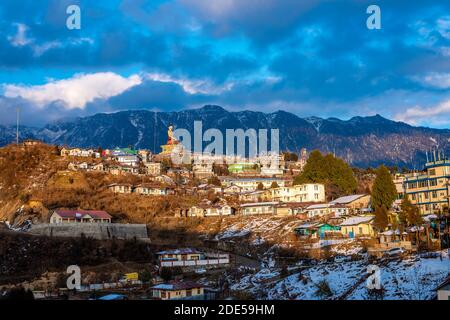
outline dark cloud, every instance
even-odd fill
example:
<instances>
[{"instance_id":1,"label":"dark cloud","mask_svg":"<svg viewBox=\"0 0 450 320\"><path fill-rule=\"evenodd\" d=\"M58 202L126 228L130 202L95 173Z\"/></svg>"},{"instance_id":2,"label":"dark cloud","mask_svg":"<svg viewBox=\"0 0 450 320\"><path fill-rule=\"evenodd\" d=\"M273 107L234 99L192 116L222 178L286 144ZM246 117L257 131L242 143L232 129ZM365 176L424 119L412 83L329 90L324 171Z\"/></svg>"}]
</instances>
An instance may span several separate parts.
<instances>
[{"instance_id":1,"label":"dark cloud","mask_svg":"<svg viewBox=\"0 0 450 320\"><path fill-rule=\"evenodd\" d=\"M0 72L3 79L7 78L5 74L19 70L50 69L78 72L112 71L122 74L145 72L164 74L173 79L208 82L212 88L220 87L225 89L189 93L176 81L170 82L146 81L115 97L90 103L83 109L65 110L63 102L55 102L41 109L24 100L0 98L3 110L13 110L18 103L30 112L23 115L35 124L61 116L86 115L96 112L138 108L155 108L163 110L172 110L210 103L221 104L231 108L262 108L267 111L284 108L298 113L341 116L369 111L358 105L373 106L366 99L384 97L379 113L416 106L417 100L401 105L399 97L405 94L416 97L440 97L440 101L420 99L420 104L435 105L449 98L449 87L424 80L429 74L440 73L439 79L444 79L450 75L450 1L429 1L383 0L377 1L382 13L382 30L371 31L366 28L366 8L373 2L366 0L323 1L273 0L213 0L125 0L121 1L55 0L3 0L0 4ZM82 10L82 30L70 31L65 26L67 15L65 11L69 4L79 4ZM26 26L21 41L14 43L14 37L18 36L19 25ZM37 111L36 118L30 115ZM343 106L352 110L342 110Z\"/></svg>"}]
</instances>

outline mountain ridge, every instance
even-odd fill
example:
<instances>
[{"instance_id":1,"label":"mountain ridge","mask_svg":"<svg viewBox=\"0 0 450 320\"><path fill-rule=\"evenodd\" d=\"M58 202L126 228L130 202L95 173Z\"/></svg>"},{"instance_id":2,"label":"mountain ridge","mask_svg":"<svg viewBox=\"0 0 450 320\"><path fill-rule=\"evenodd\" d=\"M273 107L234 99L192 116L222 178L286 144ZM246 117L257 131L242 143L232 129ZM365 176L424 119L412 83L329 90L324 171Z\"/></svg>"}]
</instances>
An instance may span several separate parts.
<instances>
[{"instance_id":1,"label":"mountain ridge","mask_svg":"<svg viewBox=\"0 0 450 320\"><path fill-rule=\"evenodd\" d=\"M281 110L270 113L246 110L240 111L229 111L217 105L207 105L201 108L167 112L158 112L147 110L128 110L111 113L99 113L91 116L53 122L41 128L21 127L21 138L36 138L48 143L68 146L113 148L120 146L130 146L149 149L155 152L160 152L160 146L167 141L167 126L172 124L177 128L184 128L192 133L194 121L202 121L204 131L210 128L216 128L223 132L227 129L263 129L278 128L280 132L280 149L284 151L299 152L302 147L309 149L318 149L324 152L332 152L351 164L360 167L375 166L381 164L415 167L422 165L425 160L425 152L437 147L448 153L450 149L450 130L414 126L385 118L378 114L371 116L356 116L347 120L313 117L302 118L294 114ZM15 137L15 126L0 126L0 146L13 142Z\"/></svg>"}]
</instances>

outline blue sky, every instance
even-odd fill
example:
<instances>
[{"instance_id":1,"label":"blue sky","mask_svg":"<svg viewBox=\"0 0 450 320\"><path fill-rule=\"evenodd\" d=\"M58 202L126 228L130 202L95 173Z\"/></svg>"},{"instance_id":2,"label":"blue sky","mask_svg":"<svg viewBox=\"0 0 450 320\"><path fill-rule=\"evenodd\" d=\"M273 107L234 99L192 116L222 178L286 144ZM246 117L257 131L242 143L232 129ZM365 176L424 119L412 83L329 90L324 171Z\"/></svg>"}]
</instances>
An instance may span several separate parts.
<instances>
[{"instance_id":1,"label":"blue sky","mask_svg":"<svg viewBox=\"0 0 450 320\"><path fill-rule=\"evenodd\" d=\"M411 124L450 129L450 1L434 1L296 0L96 0L1 0L0 7L0 124L14 123L16 107L20 107L23 122L30 125L41 125L61 118L132 109L171 111L197 107L207 104L218 104L230 110L251 110L267 112L285 110L303 117L311 116L349 118L353 116L378 114ZM66 7L75 3L81 7L81 30L68 30L66 26ZM366 28L367 6L377 4L381 9L382 30L370 30Z\"/></svg>"}]
</instances>

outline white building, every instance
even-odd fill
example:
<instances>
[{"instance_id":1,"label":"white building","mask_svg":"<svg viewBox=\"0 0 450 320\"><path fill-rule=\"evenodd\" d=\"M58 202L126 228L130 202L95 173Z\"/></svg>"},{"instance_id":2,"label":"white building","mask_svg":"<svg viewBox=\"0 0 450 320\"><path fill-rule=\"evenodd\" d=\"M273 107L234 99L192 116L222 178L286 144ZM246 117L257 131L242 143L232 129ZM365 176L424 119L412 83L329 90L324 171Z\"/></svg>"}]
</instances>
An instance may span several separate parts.
<instances>
[{"instance_id":1,"label":"white building","mask_svg":"<svg viewBox=\"0 0 450 320\"><path fill-rule=\"evenodd\" d=\"M273 201L288 202L325 202L325 188L323 184L302 184L300 185L296 185L289 187L283 187L271 189L272 197Z\"/></svg>"},{"instance_id":2,"label":"white building","mask_svg":"<svg viewBox=\"0 0 450 320\"><path fill-rule=\"evenodd\" d=\"M261 177L247 178L240 178L220 177L223 186L227 187L233 185L240 187L242 192L246 192L253 191L257 190L259 184L262 184L265 189L269 189L274 182L280 187L284 187L286 180L279 178L265 178Z\"/></svg>"},{"instance_id":3,"label":"white building","mask_svg":"<svg viewBox=\"0 0 450 320\"><path fill-rule=\"evenodd\" d=\"M308 218L320 217L330 215L337 217L348 215L350 209L343 205L334 204L330 203L322 203L320 204L315 204L311 205L306 208Z\"/></svg>"},{"instance_id":4,"label":"white building","mask_svg":"<svg viewBox=\"0 0 450 320\"><path fill-rule=\"evenodd\" d=\"M276 214L276 207L278 204L278 202L259 202L255 203L251 203L243 204L241 206L241 213L244 215L250 215L271 214Z\"/></svg>"},{"instance_id":5,"label":"white building","mask_svg":"<svg viewBox=\"0 0 450 320\"><path fill-rule=\"evenodd\" d=\"M139 160L138 156L134 155L124 154L122 154L117 156L117 160L120 164L130 166L137 166L140 160Z\"/></svg>"}]
</instances>

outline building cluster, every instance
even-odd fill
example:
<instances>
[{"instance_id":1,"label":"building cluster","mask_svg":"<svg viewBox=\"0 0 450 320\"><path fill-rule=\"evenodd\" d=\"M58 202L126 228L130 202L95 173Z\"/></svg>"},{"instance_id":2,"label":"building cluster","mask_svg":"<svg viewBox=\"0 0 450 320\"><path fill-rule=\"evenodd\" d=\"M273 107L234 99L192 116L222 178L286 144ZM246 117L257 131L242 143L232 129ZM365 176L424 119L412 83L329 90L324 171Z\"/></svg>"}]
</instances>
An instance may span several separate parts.
<instances>
[{"instance_id":1,"label":"building cluster","mask_svg":"<svg viewBox=\"0 0 450 320\"><path fill-rule=\"evenodd\" d=\"M328 201L325 186L319 183L293 184L293 178L302 170L308 158L306 150L302 149L299 157L295 161L283 154L251 159L242 159L235 157L191 153L191 165L174 165L170 160L170 152L178 143L169 135L169 139L160 154L153 154L146 150L134 150L130 148L117 148L110 150L73 149L61 148L61 155L67 157L91 157L91 161L72 159L68 169L105 172L115 175L129 174L150 176L151 182L138 184L124 183L115 183L106 187L112 192L122 194L137 194L145 196L190 195L200 196L198 202L193 205L180 206L173 215L180 217L200 217L272 215L277 216L296 216L302 223L295 230L296 234L302 237L311 237L322 238L326 235L338 235L351 238L359 236L375 236L373 224L374 218L371 202L371 196L367 194L352 194ZM397 198L393 208L398 210L402 199L407 196L425 218L446 211L450 206L450 160L439 154L425 164L425 171L395 175L393 180L397 190Z\"/></svg>"},{"instance_id":2,"label":"building cluster","mask_svg":"<svg viewBox=\"0 0 450 320\"><path fill-rule=\"evenodd\" d=\"M450 209L450 160L442 156L436 156L435 154L433 160L426 163L424 171L420 172L415 172L403 175L398 175L396 180L401 182L401 188L399 192L399 197L400 199L407 196L412 203L418 207L421 214L423 215L438 214Z\"/></svg>"}]
</instances>

